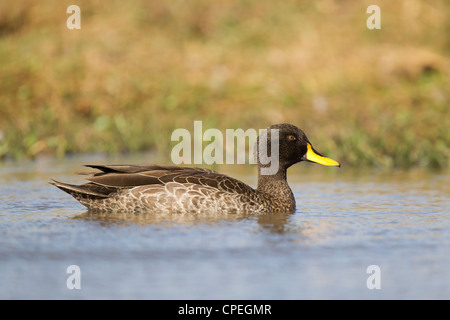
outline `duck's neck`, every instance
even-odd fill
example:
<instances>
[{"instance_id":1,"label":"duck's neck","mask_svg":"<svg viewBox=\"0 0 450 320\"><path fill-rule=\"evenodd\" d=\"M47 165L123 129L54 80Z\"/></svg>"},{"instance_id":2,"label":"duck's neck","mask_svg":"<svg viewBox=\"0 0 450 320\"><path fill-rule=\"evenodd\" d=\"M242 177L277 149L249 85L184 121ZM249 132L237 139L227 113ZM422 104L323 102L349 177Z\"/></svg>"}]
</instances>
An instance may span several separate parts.
<instances>
[{"instance_id":1,"label":"duck's neck","mask_svg":"<svg viewBox=\"0 0 450 320\"><path fill-rule=\"evenodd\" d=\"M295 210L295 199L286 179L286 168L281 168L275 175L264 175L260 173L260 168L258 168L258 182L257 191L266 194L271 198L276 199L286 207L286 211L290 211Z\"/></svg>"}]
</instances>

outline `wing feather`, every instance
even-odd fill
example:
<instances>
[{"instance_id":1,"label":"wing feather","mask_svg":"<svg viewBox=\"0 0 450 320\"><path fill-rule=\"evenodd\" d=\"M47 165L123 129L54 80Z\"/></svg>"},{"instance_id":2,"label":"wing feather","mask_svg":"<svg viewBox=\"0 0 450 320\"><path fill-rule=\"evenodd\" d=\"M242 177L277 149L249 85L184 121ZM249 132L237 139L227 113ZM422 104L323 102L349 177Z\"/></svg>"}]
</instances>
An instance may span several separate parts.
<instances>
[{"instance_id":1,"label":"wing feather","mask_svg":"<svg viewBox=\"0 0 450 320\"><path fill-rule=\"evenodd\" d=\"M236 179L209 169L193 167L163 166L159 165L149 165L145 166L137 165L87 165L88 167L100 170L101 172L96 173L86 179L90 182L104 187L121 188L131 188L139 186L165 185L171 182L196 184L202 186L215 188L221 191L229 193L239 193L254 192L254 189L242 182Z\"/></svg>"}]
</instances>

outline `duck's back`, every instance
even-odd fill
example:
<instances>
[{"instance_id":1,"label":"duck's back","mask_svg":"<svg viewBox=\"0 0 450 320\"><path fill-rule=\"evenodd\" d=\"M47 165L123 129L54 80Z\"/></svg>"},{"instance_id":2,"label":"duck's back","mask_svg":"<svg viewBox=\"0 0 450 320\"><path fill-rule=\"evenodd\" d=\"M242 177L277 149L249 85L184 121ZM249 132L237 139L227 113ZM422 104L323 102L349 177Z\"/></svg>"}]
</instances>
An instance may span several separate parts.
<instances>
[{"instance_id":1,"label":"duck's back","mask_svg":"<svg viewBox=\"0 0 450 320\"><path fill-rule=\"evenodd\" d=\"M148 166L120 165L88 165L90 167L101 170L86 178L90 183L78 186L66 184L55 181L51 182L61 189L70 194L80 202L91 210L98 211L112 211L141 212L153 211L167 213L188 213L209 211L218 213L249 212L269 212L267 199L245 183L228 176L208 169L200 168L152 165Z\"/></svg>"}]
</instances>

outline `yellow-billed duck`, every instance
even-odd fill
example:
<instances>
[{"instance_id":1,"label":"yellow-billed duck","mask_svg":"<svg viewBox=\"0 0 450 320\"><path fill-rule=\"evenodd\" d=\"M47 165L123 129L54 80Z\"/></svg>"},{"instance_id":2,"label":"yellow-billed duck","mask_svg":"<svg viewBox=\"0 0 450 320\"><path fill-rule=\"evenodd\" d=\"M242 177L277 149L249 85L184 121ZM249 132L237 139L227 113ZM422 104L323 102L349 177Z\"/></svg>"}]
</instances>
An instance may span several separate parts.
<instances>
[{"instance_id":1,"label":"yellow-billed duck","mask_svg":"<svg viewBox=\"0 0 450 320\"><path fill-rule=\"evenodd\" d=\"M88 183L81 185L72 185L53 180L49 182L71 195L90 210L94 211L111 212L121 211L130 212L193 213L209 212L226 213L243 213L294 212L296 205L294 196L286 180L286 172L289 167L296 163L303 161L315 162L327 166L340 166L338 162L323 156L314 149L303 131L291 124L279 124L268 127L263 140L259 135L255 147L255 154L257 154L258 184L256 189L234 178L208 169L202 168L155 165L86 165L101 171L87 177ZM278 145L279 160L276 167L266 161L260 161L262 152L269 157L271 147ZM267 144L258 142L265 140Z\"/></svg>"}]
</instances>

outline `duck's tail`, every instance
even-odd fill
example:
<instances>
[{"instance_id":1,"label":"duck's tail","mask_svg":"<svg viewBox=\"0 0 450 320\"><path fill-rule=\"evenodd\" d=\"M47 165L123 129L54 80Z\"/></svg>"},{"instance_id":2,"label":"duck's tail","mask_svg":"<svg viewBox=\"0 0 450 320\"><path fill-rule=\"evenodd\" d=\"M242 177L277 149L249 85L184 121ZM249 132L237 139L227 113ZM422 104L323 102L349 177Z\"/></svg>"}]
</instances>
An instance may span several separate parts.
<instances>
[{"instance_id":1,"label":"duck's tail","mask_svg":"<svg viewBox=\"0 0 450 320\"><path fill-rule=\"evenodd\" d=\"M63 183L52 179L49 183L57 187L78 199L78 197L90 197L107 198L111 191L107 188L91 183L89 183L82 185L75 185Z\"/></svg>"}]
</instances>

